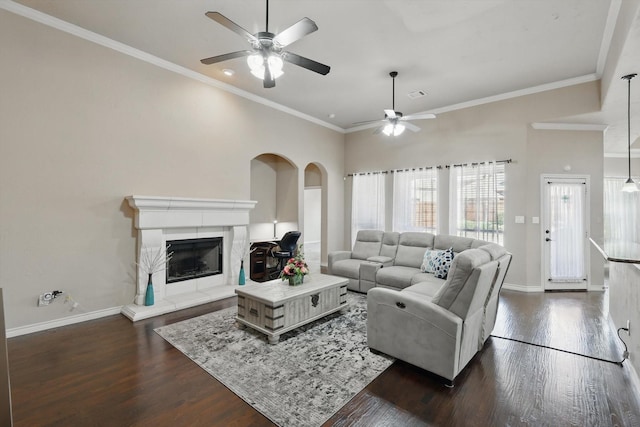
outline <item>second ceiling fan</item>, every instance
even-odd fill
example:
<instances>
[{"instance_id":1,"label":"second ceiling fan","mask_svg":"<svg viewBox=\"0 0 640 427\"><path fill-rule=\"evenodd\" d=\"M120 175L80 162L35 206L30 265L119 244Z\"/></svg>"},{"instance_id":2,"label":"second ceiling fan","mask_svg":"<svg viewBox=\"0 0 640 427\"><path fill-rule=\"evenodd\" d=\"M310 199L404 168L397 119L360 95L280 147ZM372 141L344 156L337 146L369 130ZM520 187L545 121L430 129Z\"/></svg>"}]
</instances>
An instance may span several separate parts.
<instances>
[{"instance_id":1,"label":"second ceiling fan","mask_svg":"<svg viewBox=\"0 0 640 427\"><path fill-rule=\"evenodd\" d=\"M392 93L392 109L384 109L385 118L381 120L371 120L353 123L354 125L358 125L379 122L383 122L387 123L374 130L374 134L383 133L388 136L397 136L403 133L406 128L414 132L421 131L420 127L408 122L411 120L432 119L436 117L434 114L426 113L405 116L400 112L395 110L395 78L398 74L397 70L389 73L393 80Z\"/></svg>"}]
</instances>

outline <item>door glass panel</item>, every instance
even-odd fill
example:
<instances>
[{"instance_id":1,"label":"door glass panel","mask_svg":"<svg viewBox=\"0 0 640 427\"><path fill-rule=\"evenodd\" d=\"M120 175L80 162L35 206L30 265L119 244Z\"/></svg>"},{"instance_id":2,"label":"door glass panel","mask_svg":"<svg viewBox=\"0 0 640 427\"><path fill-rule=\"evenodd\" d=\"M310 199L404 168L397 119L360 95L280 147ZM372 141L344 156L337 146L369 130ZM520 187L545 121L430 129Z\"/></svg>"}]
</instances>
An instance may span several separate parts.
<instances>
[{"instance_id":1,"label":"door glass panel","mask_svg":"<svg viewBox=\"0 0 640 427\"><path fill-rule=\"evenodd\" d=\"M550 218L549 229L550 247L549 272L551 281L570 282L581 281L585 279L585 214L584 210L585 202L585 185L581 183L549 183L549 198Z\"/></svg>"}]
</instances>

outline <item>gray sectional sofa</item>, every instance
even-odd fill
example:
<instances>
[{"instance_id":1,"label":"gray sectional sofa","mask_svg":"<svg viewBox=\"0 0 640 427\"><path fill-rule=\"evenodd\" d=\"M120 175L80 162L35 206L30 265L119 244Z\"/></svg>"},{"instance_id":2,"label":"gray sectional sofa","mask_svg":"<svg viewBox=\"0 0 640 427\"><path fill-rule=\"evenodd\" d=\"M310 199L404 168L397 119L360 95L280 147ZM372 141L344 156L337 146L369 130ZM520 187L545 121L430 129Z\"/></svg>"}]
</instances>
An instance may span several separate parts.
<instances>
[{"instance_id":1,"label":"gray sectional sofa","mask_svg":"<svg viewBox=\"0 0 640 427\"><path fill-rule=\"evenodd\" d=\"M340 251L329 254L328 273L349 278L348 289L367 293L368 314L367 321L367 338L370 349L385 353L434 373L452 382L488 339L495 324L499 296L512 256L502 246L480 240L455 236L413 232L401 233L366 230L359 232L352 251ZM434 274L422 271L426 250L453 250L454 255L445 278L438 278Z\"/></svg>"},{"instance_id":2,"label":"gray sectional sofa","mask_svg":"<svg viewBox=\"0 0 640 427\"><path fill-rule=\"evenodd\" d=\"M436 277L431 273L422 272L421 269L426 249L444 250L452 248L455 255L469 249L476 248L490 244L495 250L500 251L501 246L481 240L450 235L436 235L425 232L385 232L378 230L359 230L352 251L336 251L328 254L328 273L349 279L348 289L359 292L367 292L374 287L383 287L400 290L418 283L427 283L433 294L445 283L445 279Z\"/></svg>"}]
</instances>

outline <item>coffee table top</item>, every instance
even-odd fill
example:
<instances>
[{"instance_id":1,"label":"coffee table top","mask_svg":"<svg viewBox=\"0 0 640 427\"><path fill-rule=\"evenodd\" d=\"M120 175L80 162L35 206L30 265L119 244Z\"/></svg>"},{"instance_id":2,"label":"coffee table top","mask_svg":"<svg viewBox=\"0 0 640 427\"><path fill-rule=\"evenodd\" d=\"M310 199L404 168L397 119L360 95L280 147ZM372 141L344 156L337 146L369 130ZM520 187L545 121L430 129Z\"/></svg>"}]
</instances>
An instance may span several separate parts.
<instances>
[{"instance_id":1,"label":"coffee table top","mask_svg":"<svg viewBox=\"0 0 640 427\"><path fill-rule=\"evenodd\" d=\"M246 285L235 289L236 294L267 303L272 304L281 303L307 295L310 295L329 288L337 287L348 284L348 279L336 276L321 274L306 275L302 285L290 286L287 281L283 281L279 279L261 283L257 283Z\"/></svg>"}]
</instances>

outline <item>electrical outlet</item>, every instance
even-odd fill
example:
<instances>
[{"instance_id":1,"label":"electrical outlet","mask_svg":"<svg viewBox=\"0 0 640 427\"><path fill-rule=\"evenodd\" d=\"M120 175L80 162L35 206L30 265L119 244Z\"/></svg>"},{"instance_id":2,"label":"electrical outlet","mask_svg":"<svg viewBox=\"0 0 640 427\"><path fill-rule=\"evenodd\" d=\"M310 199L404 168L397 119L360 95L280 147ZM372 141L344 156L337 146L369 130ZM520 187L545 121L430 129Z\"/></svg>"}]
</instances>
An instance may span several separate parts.
<instances>
[{"instance_id":1,"label":"electrical outlet","mask_svg":"<svg viewBox=\"0 0 640 427\"><path fill-rule=\"evenodd\" d=\"M627 320L626 325L627 333L630 337L630 320Z\"/></svg>"},{"instance_id":2,"label":"electrical outlet","mask_svg":"<svg viewBox=\"0 0 640 427\"><path fill-rule=\"evenodd\" d=\"M54 297L52 292L45 292L39 296L38 302L38 306L44 306L49 305L52 300L53 302Z\"/></svg>"},{"instance_id":3,"label":"electrical outlet","mask_svg":"<svg viewBox=\"0 0 640 427\"><path fill-rule=\"evenodd\" d=\"M38 302L38 306L44 306L48 305L56 298L64 292L59 290L53 290L55 291L48 292L42 293L44 294L39 295Z\"/></svg>"}]
</instances>

